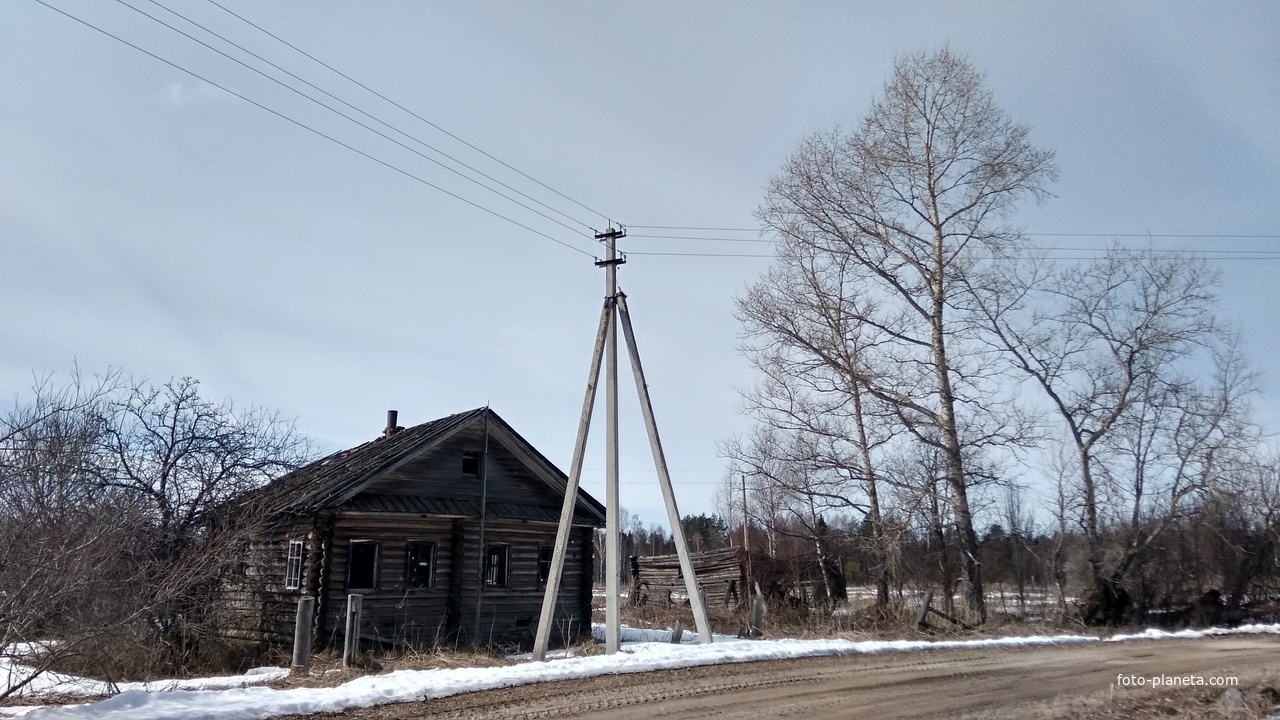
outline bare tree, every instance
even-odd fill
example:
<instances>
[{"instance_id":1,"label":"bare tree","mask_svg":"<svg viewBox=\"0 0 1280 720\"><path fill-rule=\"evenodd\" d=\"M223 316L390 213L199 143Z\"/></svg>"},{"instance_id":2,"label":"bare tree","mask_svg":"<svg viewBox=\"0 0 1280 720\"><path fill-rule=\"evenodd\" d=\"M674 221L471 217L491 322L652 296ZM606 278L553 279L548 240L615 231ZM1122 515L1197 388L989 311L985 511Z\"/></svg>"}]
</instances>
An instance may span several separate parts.
<instances>
[{"instance_id":1,"label":"bare tree","mask_svg":"<svg viewBox=\"0 0 1280 720\"><path fill-rule=\"evenodd\" d=\"M1018 267L976 295L991 324L996 341L1017 367L1041 389L1060 421L1075 458L1081 525L1087 541L1093 596L1084 615L1098 622L1119 623L1130 601L1122 582L1135 557L1155 536L1141 528L1161 457L1192 452L1188 442L1197 445L1222 432L1225 423L1234 422L1248 383L1233 349L1219 369L1235 378L1232 390L1221 389L1216 415L1196 406L1211 404L1191 382L1180 376L1198 350L1208 349L1221 338L1215 312L1217 277L1202 260L1114 246L1097 262L1055 270L1031 264ZM1105 513L1107 508L1128 507L1128 517L1114 519L1129 528L1126 549L1108 558ZM1172 513L1190 486L1178 480L1165 509ZM1182 476L1190 466L1169 471Z\"/></svg>"},{"instance_id":2,"label":"bare tree","mask_svg":"<svg viewBox=\"0 0 1280 720\"><path fill-rule=\"evenodd\" d=\"M86 647L136 617L115 612L119 599L141 580L125 561L138 514L127 498L99 489L91 480L102 428L98 410L108 395L119 388L119 373L90 380L76 373L65 385L57 386L50 375L36 380L31 401L18 404L0 419L0 595L0 685L0 699L19 692L48 669L84 652Z\"/></svg>"},{"instance_id":3,"label":"bare tree","mask_svg":"<svg viewBox=\"0 0 1280 720\"><path fill-rule=\"evenodd\" d=\"M38 640L57 650L34 658L36 671L76 654L84 667L110 672L120 659L133 671L182 669L197 656L220 580L235 563L246 530L262 518L253 506L231 500L309 458L311 449L290 423L271 412L209 401L199 396L197 382L185 378L157 386L112 374L96 384L82 383L78 377L64 388L38 382L32 400L18 403L5 420L6 431L0 439L0 640ZM111 654L112 647L130 646L129 657Z\"/></svg>"},{"instance_id":4,"label":"bare tree","mask_svg":"<svg viewBox=\"0 0 1280 720\"><path fill-rule=\"evenodd\" d=\"M889 556L874 455L880 447L891 440L900 426L892 409L864 387L872 346L882 340L874 329L858 322L861 315L856 301L846 300L841 294L849 280L848 266L824 263L807 247L783 246L771 274L739 301L738 315L744 326L744 351L765 377L745 394L746 408L762 424L803 438L808 457L798 458L812 469L805 491L812 505L842 511L853 508L862 513L868 528L879 614L886 612L891 582Z\"/></svg>"},{"instance_id":5,"label":"bare tree","mask_svg":"<svg viewBox=\"0 0 1280 720\"><path fill-rule=\"evenodd\" d=\"M770 184L758 215L765 229L780 239L780 267L753 286L743 306L794 297L804 290L788 271L791 257L830 282L811 290L827 293L826 301L796 308L789 326L764 322L755 331L781 333L804 328L812 318L797 316L813 309L850 316L847 325L862 327L875 358L847 367L860 390L895 409L902 423L943 452L968 604L976 618L985 618L981 570L964 458L965 444L1009 442L1016 431L1009 426L1010 413L991 413L990 364L982 353L973 352L979 327L966 288L981 286L992 260L1023 247L1022 235L1005 221L1021 197L1041 198L1056 172L1052 153L1032 146L1027 126L1014 121L996 104L982 77L968 61L944 49L933 54L917 53L900 59L883 91L854 133L835 131L808 137ZM790 351L838 363L841 359L796 331Z\"/></svg>"}]
</instances>

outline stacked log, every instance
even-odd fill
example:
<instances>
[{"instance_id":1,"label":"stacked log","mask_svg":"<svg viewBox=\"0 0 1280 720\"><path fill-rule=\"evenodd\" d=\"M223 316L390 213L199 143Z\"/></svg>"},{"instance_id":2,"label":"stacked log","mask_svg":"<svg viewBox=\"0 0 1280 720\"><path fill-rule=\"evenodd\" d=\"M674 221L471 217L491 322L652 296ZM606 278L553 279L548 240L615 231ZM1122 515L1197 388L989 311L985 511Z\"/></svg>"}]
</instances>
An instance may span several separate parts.
<instances>
[{"instance_id":1,"label":"stacked log","mask_svg":"<svg viewBox=\"0 0 1280 720\"><path fill-rule=\"evenodd\" d=\"M738 547L690 554L691 564L699 587L705 595L707 608L739 605L744 599L745 562ZM687 603L686 589L678 555L631 557L632 579L630 601L632 605L662 605Z\"/></svg>"}]
</instances>

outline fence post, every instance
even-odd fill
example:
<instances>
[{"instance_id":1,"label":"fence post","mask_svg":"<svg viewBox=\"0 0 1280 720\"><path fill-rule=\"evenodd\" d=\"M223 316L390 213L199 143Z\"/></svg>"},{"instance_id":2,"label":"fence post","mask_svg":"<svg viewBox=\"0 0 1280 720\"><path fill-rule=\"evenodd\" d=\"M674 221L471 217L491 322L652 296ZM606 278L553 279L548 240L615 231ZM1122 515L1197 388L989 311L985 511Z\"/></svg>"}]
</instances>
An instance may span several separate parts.
<instances>
[{"instance_id":1,"label":"fence post","mask_svg":"<svg viewBox=\"0 0 1280 720\"><path fill-rule=\"evenodd\" d=\"M675 622L671 636L670 642L674 644L681 644L684 630L684 626L683 619L677 618Z\"/></svg>"},{"instance_id":2,"label":"fence post","mask_svg":"<svg viewBox=\"0 0 1280 720\"><path fill-rule=\"evenodd\" d=\"M754 601L748 624L747 633L748 637L752 638L761 636L763 628L763 619L765 612L765 601L763 595L757 594Z\"/></svg>"},{"instance_id":3,"label":"fence post","mask_svg":"<svg viewBox=\"0 0 1280 720\"><path fill-rule=\"evenodd\" d=\"M344 668L352 667L357 663L359 655L359 636L362 600L363 595L355 594L349 594L347 600L347 608L344 643L343 664Z\"/></svg>"},{"instance_id":4,"label":"fence post","mask_svg":"<svg viewBox=\"0 0 1280 720\"><path fill-rule=\"evenodd\" d=\"M298 600L291 667L291 672L304 674L310 669L311 657L312 626L316 601L314 597L303 597Z\"/></svg>"},{"instance_id":5,"label":"fence post","mask_svg":"<svg viewBox=\"0 0 1280 720\"><path fill-rule=\"evenodd\" d=\"M926 592L925 596L915 623L916 630L920 630L926 623L928 614L933 596L933 591L931 590Z\"/></svg>"}]
</instances>

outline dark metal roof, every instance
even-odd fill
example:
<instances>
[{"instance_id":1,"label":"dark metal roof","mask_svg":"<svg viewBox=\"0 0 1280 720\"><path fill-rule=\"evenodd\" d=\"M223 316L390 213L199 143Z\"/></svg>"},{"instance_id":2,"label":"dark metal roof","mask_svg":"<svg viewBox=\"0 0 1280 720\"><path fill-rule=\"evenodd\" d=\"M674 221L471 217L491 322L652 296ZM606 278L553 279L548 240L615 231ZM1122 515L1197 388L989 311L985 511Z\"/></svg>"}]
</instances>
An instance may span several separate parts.
<instances>
[{"instance_id":1,"label":"dark metal roof","mask_svg":"<svg viewBox=\"0 0 1280 720\"><path fill-rule=\"evenodd\" d=\"M359 494L341 506L346 510L369 512L389 512L475 518L478 514L478 503L470 500L396 495ZM561 508L542 505L488 502L485 507L487 517L554 523L559 521ZM578 525L591 525L593 518L579 508L574 517L574 523Z\"/></svg>"},{"instance_id":2,"label":"dark metal roof","mask_svg":"<svg viewBox=\"0 0 1280 720\"><path fill-rule=\"evenodd\" d=\"M241 498L240 502L254 503L273 515L305 515L341 505L351 510L371 510L471 517L478 515L478 503L465 500L412 496L385 495L361 496L357 495L369 482L422 451L449 437L457 431L483 419L487 412L490 421L515 439L556 481L556 492L562 495L567 484L566 476L489 408L479 408L424 423L328 456L283 476ZM486 503L486 511L497 516L521 519L558 521L560 508ZM601 525L605 515L603 506L579 487L579 501L575 513L574 523Z\"/></svg>"}]
</instances>

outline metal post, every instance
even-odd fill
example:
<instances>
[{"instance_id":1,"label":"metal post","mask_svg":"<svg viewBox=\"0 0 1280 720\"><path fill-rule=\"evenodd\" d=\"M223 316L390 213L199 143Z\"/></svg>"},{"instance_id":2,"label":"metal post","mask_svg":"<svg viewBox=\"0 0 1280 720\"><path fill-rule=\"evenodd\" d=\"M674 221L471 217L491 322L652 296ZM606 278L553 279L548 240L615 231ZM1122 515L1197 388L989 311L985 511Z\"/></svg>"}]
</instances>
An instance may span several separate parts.
<instances>
[{"instance_id":1,"label":"metal post","mask_svg":"<svg viewBox=\"0 0 1280 720\"><path fill-rule=\"evenodd\" d=\"M743 528L743 548L746 559L746 576L742 595L744 604L751 595L751 586L754 582L748 524L748 509L745 473L741 474L742 492Z\"/></svg>"},{"instance_id":2,"label":"metal post","mask_svg":"<svg viewBox=\"0 0 1280 720\"><path fill-rule=\"evenodd\" d=\"M619 261L616 250L616 241L622 232L611 228L599 236L606 244L605 270L606 274L606 303L611 307L608 316L605 352L606 368L606 559L606 654L616 653L620 646L620 618L619 595L620 568L619 511L618 405L617 390L617 292L616 272Z\"/></svg>"},{"instance_id":3,"label":"metal post","mask_svg":"<svg viewBox=\"0 0 1280 720\"><path fill-rule=\"evenodd\" d=\"M548 576L532 657L533 661L543 661L548 648L555 606L559 591L581 474L603 356L609 318L612 314L612 304L606 299L602 310L595 343L574 451L564 497L550 572ZM591 583L591 578L584 574L581 582ZM593 552L591 547L584 547L581 552L588 553ZM586 618L586 625L590 628L590 618Z\"/></svg>"},{"instance_id":4,"label":"metal post","mask_svg":"<svg viewBox=\"0 0 1280 720\"><path fill-rule=\"evenodd\" d=\"M673 539L679 559L686 588L701 643L707 644L712 642L711 631L694 570L692 566L668 469L663 452L636 342L634 336L625 295L619 293L616 297L616 309L620 318L629 354L641 409L648 433L652 452L671 528Z\"/></svg>"},{"instance_id":5,"label":"metal post","mask_svg":"<svg viewBox=\"0 0 1280 720\"><path fill-rule=\"evenodd\" d=\"M295 631L291 669L292 673L304 674L308 671L311 663L311 653L312 625L316 601L314 597L302 597L298 601L295 624Z\"/></svg>"},{"instance_id":6,"label":"metal post","mask_svg":"<svg viewBox=\"0 0 1280 720\"><path fill-rule=\"evenodd\" d=\"M484 444L480 462L480 472L481 490L479 524L478 528L479 536L479 549L477 573L477 583L475 603L475 617L473 633L473 644L478 646L481 632L481 617L483 590L485 582L485 565L487 557L487 550L485 543L487 492L487 474L489 435L489 422L490 410L486 404L485 412L484 435Z\"/></svg>"},{"instance_id":7,"label":"metal post","mask_svg":"<svg viewBox=\"0 0 1280 720\"><path fill-rule=\"evenodd\" d=\"M362 601L362 595L356 594L349 594L347 600L347 609L345 629L343 660L343 666L347 668L354 666L358 662L359 652L359 636Z\"/></svg>"}]
</instances>

